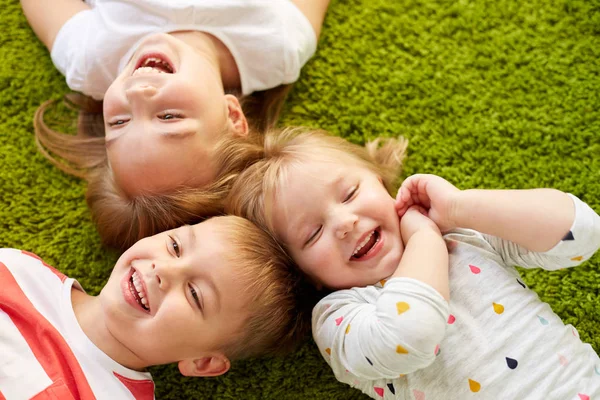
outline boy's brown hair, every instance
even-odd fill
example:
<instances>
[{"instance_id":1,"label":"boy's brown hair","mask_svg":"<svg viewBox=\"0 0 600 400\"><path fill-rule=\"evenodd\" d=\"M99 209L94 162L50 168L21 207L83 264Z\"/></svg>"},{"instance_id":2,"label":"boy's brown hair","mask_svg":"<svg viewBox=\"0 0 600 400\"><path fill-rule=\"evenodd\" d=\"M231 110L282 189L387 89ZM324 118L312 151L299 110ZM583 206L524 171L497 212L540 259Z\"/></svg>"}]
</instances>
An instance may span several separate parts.
<instances>
[{"instance_id":1,"label":"boy's brown hair","mask_svg":"<svg viewBox=\"0 0 600 400\"><path fill-rule=\"evenodd\" d=\"M245 306L251 312L238 336L233 338L223 351L231 360L236 360L259 356L284 354L294 349L307 335L311 330L310 320L316 292L300 275L291 260L273 238L246 219L233 216L218 217L224 222L222 232L231 245L232 250L227 256L229 262L236 266L240 280L245 283L246 292L252 300ZM229 295L240 295L238 292Z\"/></svg>"},{"instance_id":2,"label":"boy's brown hair","mask_svg":"<svg viewBox=\"0 0 600 400\"><path fill-rule=\"evenodd\" d=\"M41 104L34 117L35 140L39 150L50 162L65 172L88 181L86 200L103 242L109 246L125 250L141 238L185 224L198 223L201 219L223 213L223 200L237 174L262 154L262 148L258 145L264 132L275 124L286 96L292 85L284 85L241 98L241 103L249 124L251 132L246 140L225 132L215 150L217 173L213 183L203 187L182 187L175 191L148 195L130 196L118 186L107 160L102 103L80 94L72 93L66 96L67 104L79 111L76 136L54 130L45 123L44 114L55 103L51 101Z\"/></svg>"},{"instance_id":3,"label":"boy's brown hair","mask_svg":"<svg viewBox=\"0 0 600 400\"><path fill-rule=\"evenodd\" d=\"M279 188L287 181L287 171L291 168L301 168L304 163L318 160L325 161L357 163L370 170L378 176L390 194L395 190L403 159L406 154L407 142L403 137L379 139L368 143L363 147L340 138L330 135L323 131L304 128L288 128L280 131L271 131L264 137L264 157L246 169L236 178L225 202L226 212L247 218L279 240L271 219L273 204L276 200Z\"/></svg>"}]
</instances>

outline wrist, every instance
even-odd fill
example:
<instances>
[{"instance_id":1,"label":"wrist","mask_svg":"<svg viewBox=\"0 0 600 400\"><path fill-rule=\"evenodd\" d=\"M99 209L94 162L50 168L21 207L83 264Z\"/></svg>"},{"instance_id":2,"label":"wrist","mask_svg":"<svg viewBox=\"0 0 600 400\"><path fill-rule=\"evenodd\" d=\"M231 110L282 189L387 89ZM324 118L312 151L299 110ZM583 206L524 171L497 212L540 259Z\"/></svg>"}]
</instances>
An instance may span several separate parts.
<instances>
[{"instance_id":1,"label":"wrist","mask_svg":"<svg viewBox=\"0 0 600 400\"><path fill-rule=\"evenodd\" d=\"M420 238L418 240L429 240L432 238L441 238L442 235L438 227L434 224L430 225L425 225L420 227L413 232L406 240L406 245L412 240L417 240L416 238Z\"/></svg>"},{"instance_id":2,"label":"wrist","mask_svg":"<svg viewBox=\"0 0 600 400\"><path fill-rule=\"evenodd\" d=\"M472 190L462 190L458 191L452 199L450 203L449 221L451 226L450 229L459 228L468 228L467 223L468 223L467 218L469 211L469 199Z\"/></svg>"}]
</instances>

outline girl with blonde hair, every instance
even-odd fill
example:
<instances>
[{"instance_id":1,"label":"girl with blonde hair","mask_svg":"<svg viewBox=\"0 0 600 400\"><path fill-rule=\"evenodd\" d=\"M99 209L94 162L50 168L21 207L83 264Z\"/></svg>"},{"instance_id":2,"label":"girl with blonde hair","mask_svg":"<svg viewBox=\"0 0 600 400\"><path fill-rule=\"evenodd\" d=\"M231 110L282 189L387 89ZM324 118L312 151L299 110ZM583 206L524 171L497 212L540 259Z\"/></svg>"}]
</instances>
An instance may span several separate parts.
<instances>
[{"instance_id":1,"label":"girl with blonde hair","mask_svg":"<svg viewBox=\"0 0 600 400\"><path fill-rule=\"evenodd\" d=\"M319 132L291 130L265 137L265 158L246 169L234 183L225 207L230 212L250 219L277 238L305 274L319 287L333 289L312 310L312 331L317 346L338 379L376 399L557 399L588 400L600 396L600 359L589 344L583 343L574 327L566 324L521 281L515 266L552 270L579 265L591 257L600 246L600 216L575 196L552 189L509 190L460 190L439 176L418 174L404 180L395 200L390 194L390 182L404 154L405 142L394 140L367 150Z\"/></svg>"},{"instance_id":2,"label":"girl with blonde hair","mask_svg":"<svg viewBox=\"0 0 600 400\"><path fill-rule=\"evenodd\" d=\"M70 101L81 109L77 136L65 135L50 128L44 121L44 113L52 103L44 103L35 114L36 141L42 153L58 167L89 182L87 200L105 243L124 249L142 237L217 213L222 209L221 200L235 174L256 156L251 144L254 138L275 122L290 84L299 77L300 69L314 53L329 0L225 1L212 0L167 2L156 0L58 0L52 1L22 0L21 5L34 31L50 51L54 64L66 77L68 87L86 96L70 96Z\"/></svg>"}]
</instances>

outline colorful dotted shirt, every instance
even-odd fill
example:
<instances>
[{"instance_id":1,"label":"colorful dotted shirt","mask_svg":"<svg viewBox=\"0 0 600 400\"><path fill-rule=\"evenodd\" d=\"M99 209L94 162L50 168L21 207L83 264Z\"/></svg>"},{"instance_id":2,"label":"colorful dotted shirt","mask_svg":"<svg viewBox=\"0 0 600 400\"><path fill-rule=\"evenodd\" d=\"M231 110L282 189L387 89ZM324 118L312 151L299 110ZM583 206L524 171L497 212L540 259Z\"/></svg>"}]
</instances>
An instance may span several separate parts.
<instances>
[{"instance_id":1,"label":"colorful dotted shirt","mask_svg":"<svg viewBox=\"0 0 600 400\"><path fill-rule=\"evenodd\" d=\"M514 266L552 270L578 265L592 256L600 246L600 218L588 205L571 195L576 207L576 217L569 233L552 249L543 253L530 252L517 244L470 230L456 230L444 236L450 251L450 303L446 302L439 293L427 284L408 278L393 278L368 287L336 291L322 299L313 310L313 335L322 355L331 367L337 379L352 386L377 399L444 400L464 399L507 400L581 400L600 399L600 359L591 346L581 341L575 328L564 324L551 308L524 284Z\"/></svg>"}]
</instances>

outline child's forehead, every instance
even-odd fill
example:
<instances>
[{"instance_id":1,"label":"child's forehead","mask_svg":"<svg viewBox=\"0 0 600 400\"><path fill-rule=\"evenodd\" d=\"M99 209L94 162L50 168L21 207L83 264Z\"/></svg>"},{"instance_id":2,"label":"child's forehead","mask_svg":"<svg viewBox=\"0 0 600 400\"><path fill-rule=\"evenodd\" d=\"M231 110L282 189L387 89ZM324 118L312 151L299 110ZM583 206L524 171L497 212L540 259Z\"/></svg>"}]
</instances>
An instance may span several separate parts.
<instances>
[{"instance_id":1,"label":"child's forehead","mask_svg":"<svg viewBox=\"0 0 600 400\"><path fill-rule=\"evenodd\" d=\"M194 251L197 255L205 255L210 254L210 256L218 258L224 262L227 254L231 251L232 245L228 235L234 227L229 223L218 218L211 218L193 225L184 225L174 230L181 240L185 240L187 245L192 247Z\"/></svg>"},{"instance_id":2,"label":"child's forehead","mask_svg":"<svg viewBox=\"0 0 600 400\"><path fill-rule=\"evenodd\" d=\"M367 165L365 161L355 156L341 152L336 152L340 154L331 153L319 154L307 154L288 165L285 172L281 176L280 185L286 186L289 185L289 175L303 176L317 183L328 186L336 186L340 184L348 174L349 170L357 171L362 169L362 172L375 174Z\"/></svg>"},{"instance_id":3,"label":"child's forehead","mask_svg":"<svg viewBox=\"0 0 600 400\"><path fill-rule=\"evenodd\" d=\"M198 236L205 235L209 235L222 236L225 231L232 225L227 217L213 217L204 220L198 223L191 225L184 225L176 229L182 232L186 232L190 235L195 237L195 239L198 239Z\"/></svg>"},{"instance_id":4,"label":"child's forehead","mask_svg":"<svg viewBox=\"0 0 600 400\"><path fill-rule=\"evenodd\" d=\"M318 147L314 147L312 148L305 148L300 152L296 154L296 160L306 163L313 162L330 163L328 164L345 165L352 164L360 161L356 155L337 149Z\"/></svg>"}]
</instances>

